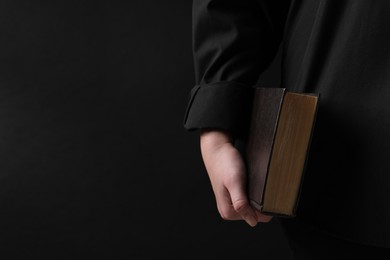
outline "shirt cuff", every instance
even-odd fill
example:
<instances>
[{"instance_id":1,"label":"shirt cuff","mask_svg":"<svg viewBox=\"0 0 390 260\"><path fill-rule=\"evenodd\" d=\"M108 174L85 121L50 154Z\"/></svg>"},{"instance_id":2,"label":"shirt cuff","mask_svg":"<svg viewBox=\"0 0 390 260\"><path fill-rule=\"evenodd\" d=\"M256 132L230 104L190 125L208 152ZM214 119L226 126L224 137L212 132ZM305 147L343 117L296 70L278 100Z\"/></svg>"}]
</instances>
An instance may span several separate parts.
<instances>
[{"instance_id":1,"label":"shirt cuff","mask_svg":"<svg viewBox=\"0 0 390 260\"><path fill-rule=\"evenodd\" d=\"M252 107L254 88L239 82L228 81L224 82L219 82L208 84L204 84L196 85L191 89L189 99L185 113L183 125L184 123L185 130L192 131L204 128L215 128L229 131L236 137L246 135L249 129L249 121Z\"/></svg>"}]
</instances>

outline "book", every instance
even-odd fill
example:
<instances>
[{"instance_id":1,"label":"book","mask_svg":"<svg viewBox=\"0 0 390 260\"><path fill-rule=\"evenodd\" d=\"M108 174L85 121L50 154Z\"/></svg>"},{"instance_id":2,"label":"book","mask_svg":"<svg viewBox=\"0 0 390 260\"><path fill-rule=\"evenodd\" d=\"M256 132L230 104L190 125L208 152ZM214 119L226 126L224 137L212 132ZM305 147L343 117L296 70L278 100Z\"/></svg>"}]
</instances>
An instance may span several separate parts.
<instances>
[{"instance_id":1,"label":"book","mask_svg":"<svg viewBox=\"0 0 390 260\"><path fill-rule=\"evenodd\" d=\"M284 217L295 217L301 191L306 164L318 106L319 94L313 93L296 93L288 91L284 88L266 88L256 87L255 90L246 149L247 181L248 198L251 205L263 214Z\"/></svg>"}]
</instances>

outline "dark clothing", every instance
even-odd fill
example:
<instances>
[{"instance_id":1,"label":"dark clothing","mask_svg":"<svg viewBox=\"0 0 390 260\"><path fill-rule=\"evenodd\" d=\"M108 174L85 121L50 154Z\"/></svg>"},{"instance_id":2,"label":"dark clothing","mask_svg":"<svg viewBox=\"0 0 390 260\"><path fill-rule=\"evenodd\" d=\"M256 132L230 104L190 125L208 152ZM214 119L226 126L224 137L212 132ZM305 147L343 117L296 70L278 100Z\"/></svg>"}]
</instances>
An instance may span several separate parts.
<instances>
[{"instance_id":1,"label":"dark clothing","mask_svg":"<svg viewBox=\"0 0 390 260\"><path fill-rule=\"evenodd\" d=\"M292 260L334 260L357 259L384 260L390 259L390 249L386 248L359 244L345 240L331 234L322 231L309 224L302 222L297 219L280 219L280 223L288 243L290 250Z\"/></svg>"},{"instance_id":2,"label":"dark clothing","mask_svg":"<svg viewBox=\"0 0 390 260\"><path fill-rule=\"evenodd\" d=\"M291 91L320 93L321 98L297 218L328 232L353 241L390 248L390 71L390 0L369 1L363 0L338 1L324 0L279 1L253 0L195 0L193 6L193 45L196 83L191 92L184 119L184 125L187 130L194 130L206 127L226 129L234 133L236 137L245 139L253 94L253 88L262 72L270 65L280 45L282 52L281 85Z\"/></svg>"}]
</instances>

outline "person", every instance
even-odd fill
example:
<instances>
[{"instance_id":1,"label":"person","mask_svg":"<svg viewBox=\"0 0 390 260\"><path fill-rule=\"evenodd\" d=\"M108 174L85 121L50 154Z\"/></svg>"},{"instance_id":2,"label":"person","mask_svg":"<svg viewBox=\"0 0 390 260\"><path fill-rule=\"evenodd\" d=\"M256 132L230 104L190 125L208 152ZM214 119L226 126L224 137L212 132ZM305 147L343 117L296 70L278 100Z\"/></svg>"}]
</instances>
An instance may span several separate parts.
<instances>
[{"instance_id":1,"label":"person","mask_svg":"<svg viewBox=\"0 0 390 260\"><path fill-rule=\"evenodd\" d=\"M218 210L223 220L244 220L252 227L259 223L268 223L272 217L261 214L249 205L245 189L246 171L242 153L238 147L246 142L253 91L258 84L259 76L270 66L280 47L281 53L281 85L263 87L283 87L290 91L320 93L320 101L297 214L294 219L278 218L288 239L294 259L339 259L356 256L378 259L390 259L390 114L390 1L384 0L373 1L289 0L274 1L268 0L194 0L192 10L193 18L192 37L195 77L196 81L190 92L183 123L187 131L199 130L201 154L215 195Z\"/></svg>"}]
</instances>

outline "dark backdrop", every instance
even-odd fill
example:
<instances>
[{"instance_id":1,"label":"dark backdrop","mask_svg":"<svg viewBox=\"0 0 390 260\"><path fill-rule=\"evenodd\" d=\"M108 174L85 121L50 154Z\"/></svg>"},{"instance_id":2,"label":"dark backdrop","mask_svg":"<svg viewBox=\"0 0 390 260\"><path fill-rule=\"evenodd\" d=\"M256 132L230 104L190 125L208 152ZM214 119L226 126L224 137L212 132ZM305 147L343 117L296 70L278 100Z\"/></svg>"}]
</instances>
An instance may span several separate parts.
<instances>
[{"instance_id":1,"label":"dark backdrop","mask_svg":"<svg viewBox=\"0 0 390 260\"><path fill-rule=\"evenodd\" d=\"M208 256L218 259L280 259L289 259L283 235L276 220L253 229L243 222L226 222L219 217L208 177L201 160L197 133L187 133L181 125L189 92L194 83L191 50L191 1L175 0L164 1L152 0L108 1L2 0L0 5L0 256L4 259L30 259L38 257L52 259L197 259ZM261 77L264 84L277 84L279 63L277 59L270 70Z\"/></svg>"}]
</instances>

